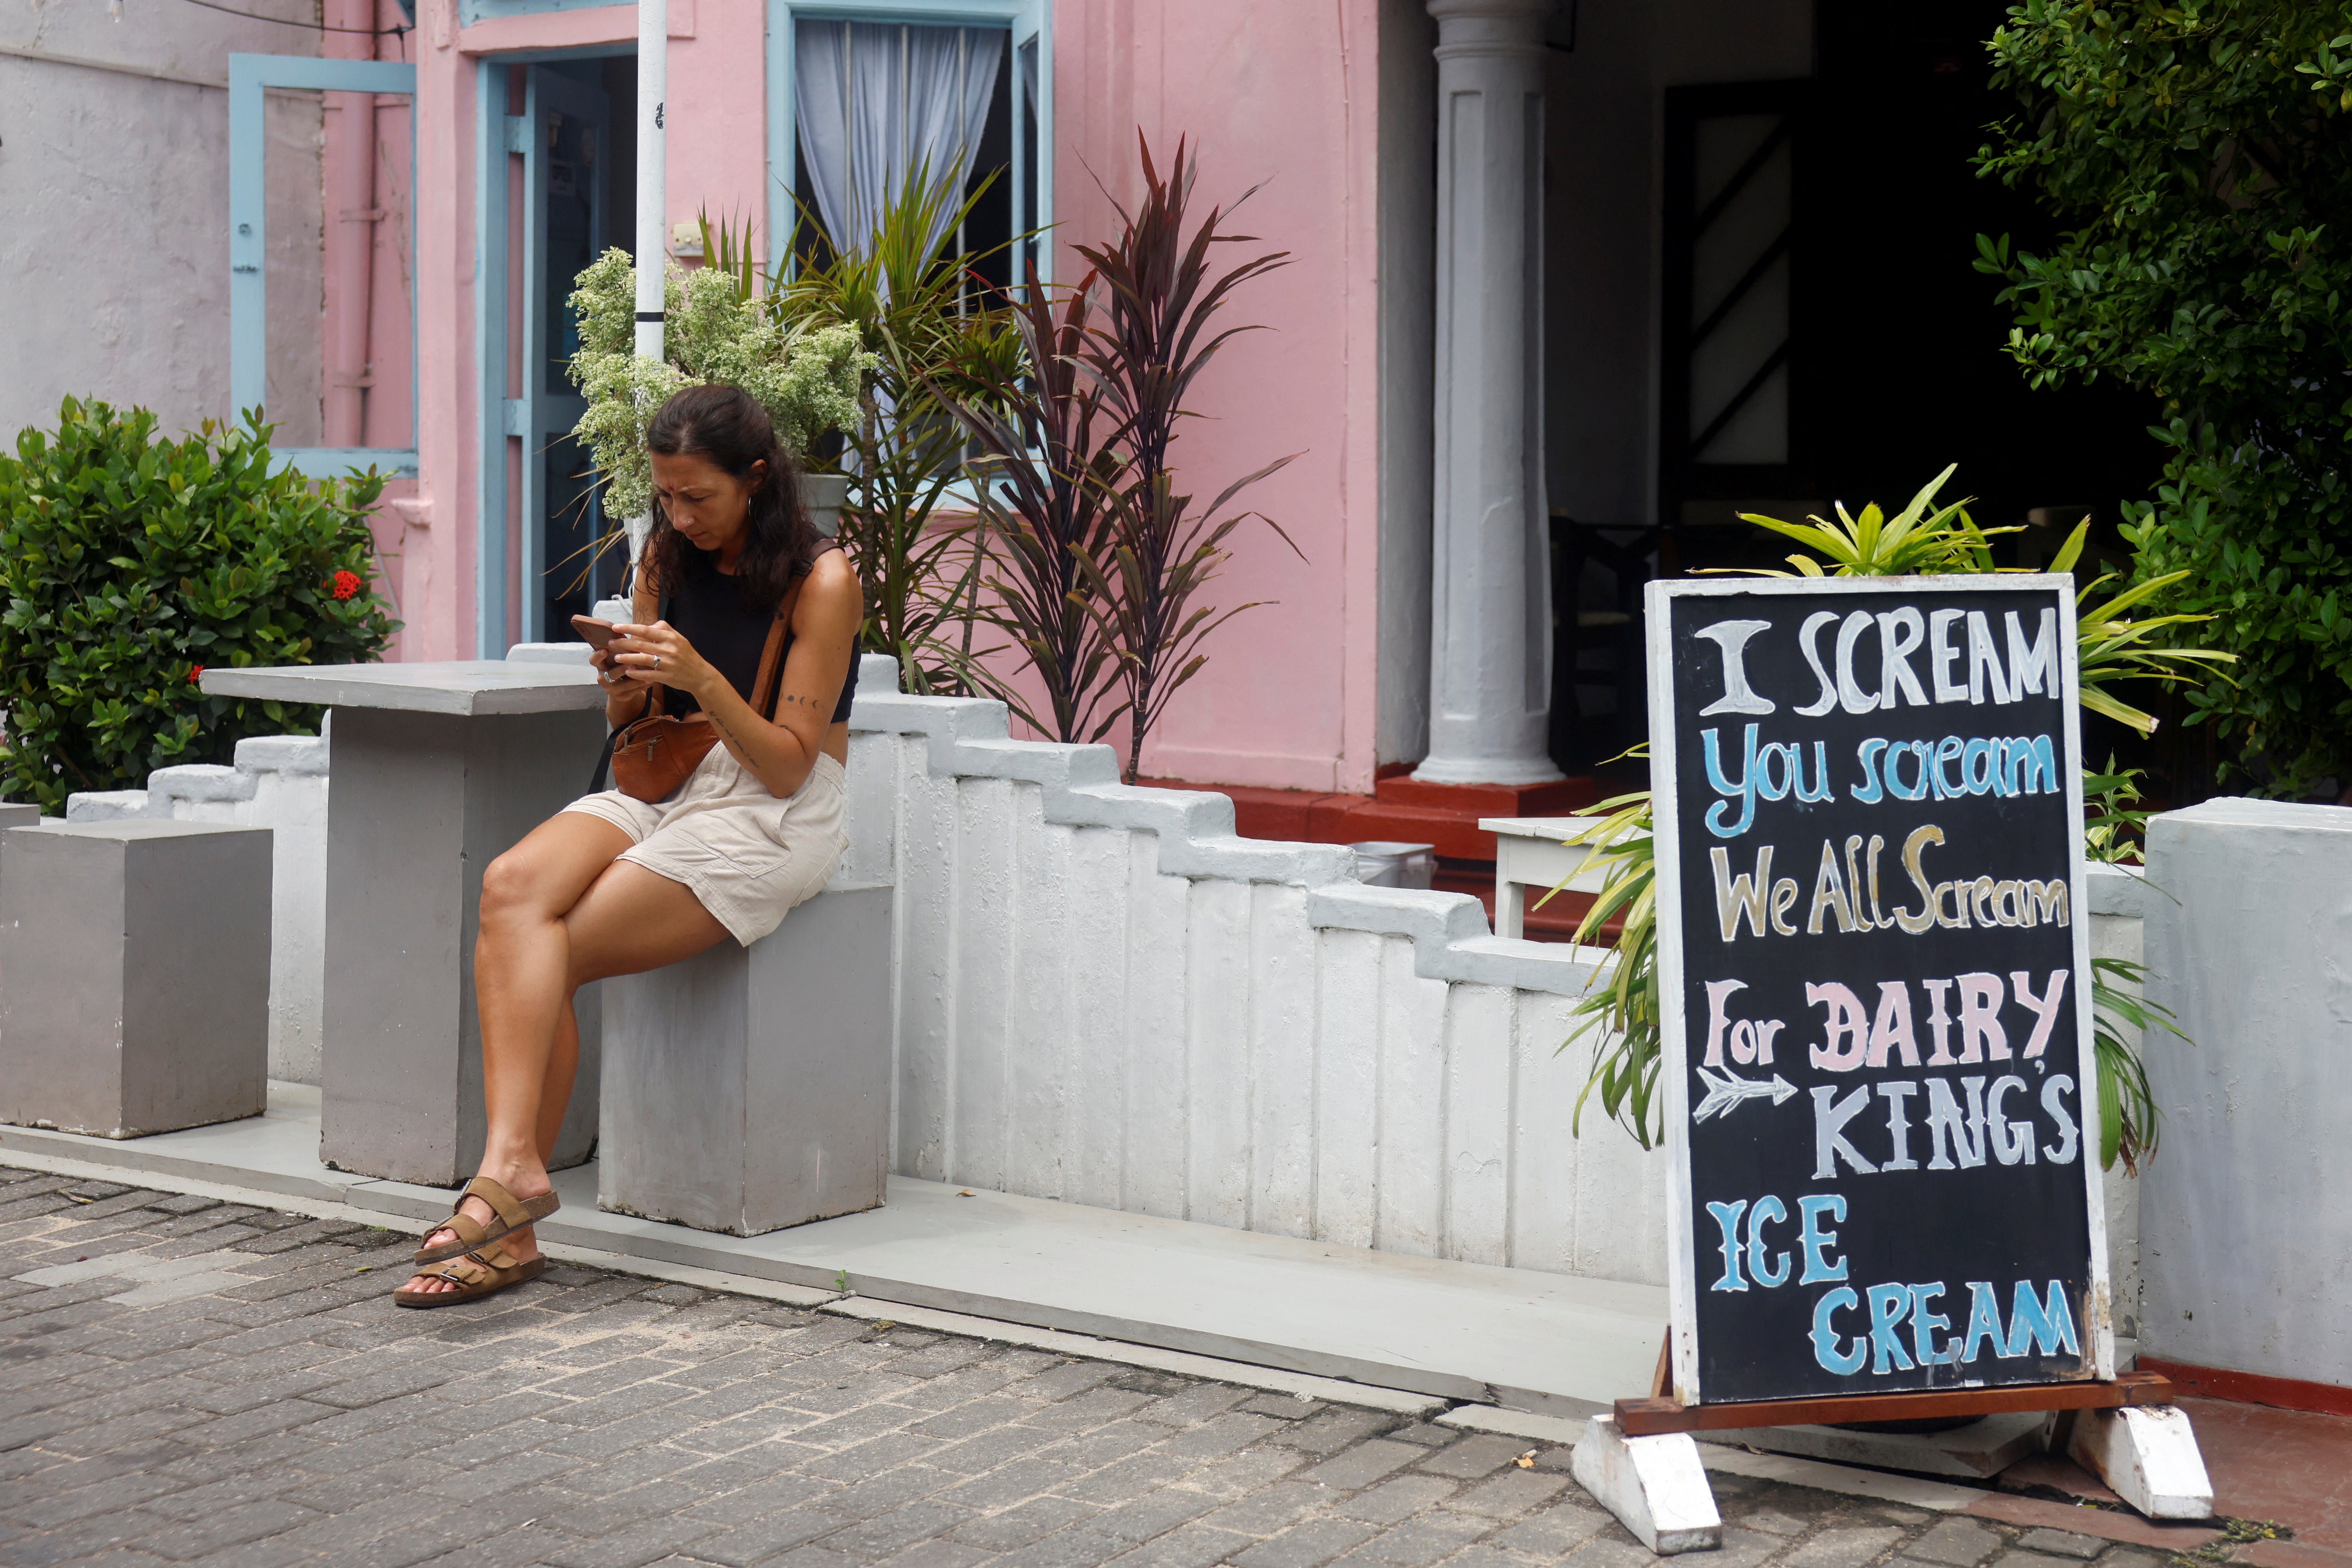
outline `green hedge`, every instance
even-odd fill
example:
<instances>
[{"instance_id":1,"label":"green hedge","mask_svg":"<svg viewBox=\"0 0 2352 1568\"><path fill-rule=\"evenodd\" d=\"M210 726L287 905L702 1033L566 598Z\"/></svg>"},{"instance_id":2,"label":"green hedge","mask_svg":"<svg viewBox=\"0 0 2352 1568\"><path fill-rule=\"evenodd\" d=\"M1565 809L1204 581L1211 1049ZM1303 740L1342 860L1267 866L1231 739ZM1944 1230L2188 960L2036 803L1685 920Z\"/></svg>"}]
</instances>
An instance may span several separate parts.
<instances>
[{"instance_id":1,"label":"green hedge","mask_svg":"<svg viewBox=\"0 0 2352 1568\"><path fill-rule=\"evenodd\" d=\"M317 708L204 695L195 683L203 668L359 662L376 658L397 626L374 587L374 545L365 517L384 482L373 474L322 483L272 468L268 427L249 412L240 426L205 426L179 441L155 438L152 413L67 398L56 431L23 430L13 458L0 457L0 695L7 712L0 790L58 814L68 793L141 786L152 768L230 759L236 741L254 734L316 732Z\"/></svg>"}]
</instances>

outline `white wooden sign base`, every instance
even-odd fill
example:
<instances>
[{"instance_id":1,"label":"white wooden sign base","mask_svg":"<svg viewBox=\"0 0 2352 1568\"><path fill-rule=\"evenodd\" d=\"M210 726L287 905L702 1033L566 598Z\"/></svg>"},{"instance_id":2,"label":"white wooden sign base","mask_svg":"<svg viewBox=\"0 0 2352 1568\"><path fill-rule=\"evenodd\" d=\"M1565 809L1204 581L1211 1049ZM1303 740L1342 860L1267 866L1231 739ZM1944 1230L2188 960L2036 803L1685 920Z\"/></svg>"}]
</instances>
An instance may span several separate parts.
<instances>
[{"instance_id":1,"label":"white wooden sign base","mask_svg":"<svg viewBox=\"0 0 2352 1568\"><path fill-rule=\"evenodd\" d=\"M2076 1414L2066 1447L2070 1457L2105 1483L2124 1502L2154 1520L2201 1520L2213 1514L2213 1489L2187 1414L2175 1405L2084 1410Z\"/></svg>"},{"instance_id":2,"label":"white wooden sign base","mask_svg":"<svg viewBox=\"0 0 2352 1568\"><path fill-rule=\"evenodd\" d=\"M1594 1415L1573 1451L1573 1478L1649 1549L1661 1556L1718 1547L1723 1537L1720 1515L1694 1437L1683 1433L1624 1437L1612 1415ZM2213 1489L2187 1414L2175 1405L2074 1411L2065 1452L2133 1508L2151 1520L2200 1520L2213 1516Z\"/></svg>"},{"instance_id":3,"label":"white wooden sign base","mask_svg":"<svg viewBox=\"0 0 2352 1568\"><path fill-rule=\"evenodd\" d=\"M1722 1522L1695 1441L1687 1433L1625 1437L1611 1415L1592 1415L1572 1455L1573 1478L1652 1552L1661 1556L1721 1546Z\"/></svg>"}]
</instances>

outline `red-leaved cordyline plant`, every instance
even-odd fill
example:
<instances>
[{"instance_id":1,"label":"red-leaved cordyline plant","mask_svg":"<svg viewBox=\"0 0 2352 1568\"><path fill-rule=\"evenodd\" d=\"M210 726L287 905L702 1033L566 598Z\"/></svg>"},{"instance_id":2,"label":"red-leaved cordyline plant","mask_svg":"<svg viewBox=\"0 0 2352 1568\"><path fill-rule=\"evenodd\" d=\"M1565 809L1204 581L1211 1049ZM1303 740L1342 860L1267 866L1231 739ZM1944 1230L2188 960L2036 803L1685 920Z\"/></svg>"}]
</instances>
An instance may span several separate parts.
<instances>
[{"instance_id":1,"label":"red-leaved cordyline plant","mask_svg":"<svg viewBox=\"0 0 2352 1568\"><path fill-rule=\"evenodd\" d=\"M1086 605L1079 563L1101 553L1115 533L1109 516L1120 505L1120 477L1126 465L1114 444L1123 431L1103 419L1102 397L1080 369L1080 351L1089 336L1090 278L1065 294L1058 311L1030 262L1025 294L1010 311L1024 351L1025 374L972 398L931 388L969 435L979 542L988 570L976 615L1019 647L1045 689L1042 710L1031 707L1024 693L973 658L959 671L968 683L1000 699L1033 727L1065 742L1099 742L1127 709L1119 695L1118 665L1100 623Z\"/></svg>"},{"instance_id":2,"label":"red-leaved cordyline plant","mask_svg":"<svg viewBox=\"0 0 2352 1568\"><path fill-rule=\"evenodd\" d=\"M1146 194L1132 214L1113 203L1126 227L1112 245L1076 247L1091 265L1102 324L1086 322L1074 356L1116 425L1123 467L1104 481L1117 485L1119 502L1106 514L1109 536L1100 543L1071 550L1086 608L1116 657L1129 724L1125 778L1135 782L1142 742L1172 695L1207 662L1199 646L1219 625L1264 600L1221 611L1192 602L1230 556L1223 542L1247 518L1256 515L1297 552L1288 535L1261 513L1223 511L1234 495L1293 460L1284 457L1231 483L1203 509L1178 490L1169 455L1193 382L1225 342L1254 326L1234 326L1210 335L1211 320L1239 285L1285 265L1288 252L1266 253L1213 276L1209 254L1215 244L1257 243L1255 237L1218 232L1230 209L1216 207L1187 236L1187 205L1199 166L1181 138L1164 180L1139 132Z\"/></svg>"}]
</instances>

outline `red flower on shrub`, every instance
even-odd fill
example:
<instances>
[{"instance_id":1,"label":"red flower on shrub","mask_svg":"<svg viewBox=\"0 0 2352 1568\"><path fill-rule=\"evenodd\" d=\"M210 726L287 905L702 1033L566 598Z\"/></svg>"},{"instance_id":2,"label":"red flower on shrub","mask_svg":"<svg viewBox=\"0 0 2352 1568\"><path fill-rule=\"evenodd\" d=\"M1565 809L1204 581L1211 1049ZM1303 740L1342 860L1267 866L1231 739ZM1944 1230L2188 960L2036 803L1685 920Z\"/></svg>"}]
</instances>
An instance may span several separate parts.
<instances>
[{"instance_id":1,"label":"red flower on shrub","mask_svg":"<svg viewBox=\"0 0 2352 1568\"><path fill-rule=\"evenodd\" d=\"M205 669L205 666L198 665L192 667L187 678L189 684L196 684Z\"/></svg>"},{"instance_id":2,"label":"red flower on shrub","mask_svg":"<svg viewBox=\"0 0 2352 1568\"><path fill-rule=\"evenodd\" d=\"M349 570L337 570L330 585L334 598L338 600L347 600L353 596L362 585L362 578Z\"/></svg>"}]
</instances>

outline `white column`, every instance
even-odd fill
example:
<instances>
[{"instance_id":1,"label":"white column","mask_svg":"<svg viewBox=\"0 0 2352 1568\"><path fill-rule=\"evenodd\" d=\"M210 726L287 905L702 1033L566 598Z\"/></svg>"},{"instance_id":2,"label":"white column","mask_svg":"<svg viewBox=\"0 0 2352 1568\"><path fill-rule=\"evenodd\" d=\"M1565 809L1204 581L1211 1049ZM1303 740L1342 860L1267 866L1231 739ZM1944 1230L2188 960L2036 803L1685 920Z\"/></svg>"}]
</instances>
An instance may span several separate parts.
<instances>
[{"instance_id":1,"label":"white column","mask_svg":"<svg viewBox=\"0 0 2352 1568\"><path fill-rule=\"evenodd\" d=\"M666 105L667 0L639 0L638 8L635 253L635 353L658 359L663 355L666 261Z\"/></svg>"},{"instance_id":2,"label":"white column","mask_svg":"<svg viewBox=\"0 0 2352 1568\"><path fill-rule=\"evenodd\" d=\"M1433 597L1430 752L1412 776L1428 783L1532 784L1562 777L1547 754L1551 638L1542 427L1542 271L1543 19L1551 0L1427 0L1438 26Z\"/></svg>"}]
</instances>

